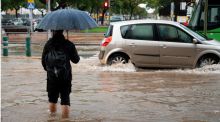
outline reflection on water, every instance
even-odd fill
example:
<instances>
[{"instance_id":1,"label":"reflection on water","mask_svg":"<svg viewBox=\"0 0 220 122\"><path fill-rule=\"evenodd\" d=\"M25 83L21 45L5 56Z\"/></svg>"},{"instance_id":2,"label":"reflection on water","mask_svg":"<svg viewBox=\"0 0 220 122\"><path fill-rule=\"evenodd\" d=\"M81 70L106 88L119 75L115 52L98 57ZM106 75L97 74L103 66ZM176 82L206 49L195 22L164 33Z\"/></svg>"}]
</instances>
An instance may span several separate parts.
<instances>
[{"instance_id":1,"label":"reflection on water","mask_svg":"<svg viewBox=\"0 0 220 122\"><path fill-rule=\"evenodd\" d=\"M71 121L106 122L125 122L129 121L136 122L189 122L205 121L216 122L220 120L220 86L220 65L215 65L197 69L168 69L140 69L136 68L130 63L125 65L105 66L100 65L97 55L88 58L82 57L79 64L73 64L73 75L71 101ZM2 121L7 122L14 121L18 122L45 121L49 120L47 112L46 74L41 65L40 57L36 56L28 58L23 56L11 56L7 57L2 57L2 99ZM58 108L59 113L58 113L56 121L60 121L60 108Z\"/></svg>"}]
</instances>

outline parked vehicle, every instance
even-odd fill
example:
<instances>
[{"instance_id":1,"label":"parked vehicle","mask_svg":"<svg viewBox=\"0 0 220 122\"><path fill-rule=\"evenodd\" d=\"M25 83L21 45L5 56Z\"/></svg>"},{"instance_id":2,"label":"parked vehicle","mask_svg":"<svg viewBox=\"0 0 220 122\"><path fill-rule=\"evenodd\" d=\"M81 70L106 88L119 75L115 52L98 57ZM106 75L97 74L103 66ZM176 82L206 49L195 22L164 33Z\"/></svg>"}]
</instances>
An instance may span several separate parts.
<instances>
[{"instance_id":1,"label":"parked vehicle","mask_svg":"<svg viewBox=\"0 0 220 122\"><path fill-rule=\"evenodd\" d=\"M204 36L202 36L181 24L176 22L161 20L133 20L131 21L127 21L111 23L106 34L101 44L101 48L100 50L99 57L101 64L109 64L109 65L117 63L128 63L129 59L135 66L140 67L163 67L176 68L180 67L182 68L187 67L191 68L200 67L207 65L215 64L219 63L220 59L220 43L215 40L209 40Z\"/></svg>"},{"instance_id":2,"label":"parked vehicle","mask_svg":"<svg viewBox=\"0 0 220 122\"><path fill-rule=\"evenodd\" d=\"M38 29L36 28L38 24L39 24L42 19L43 18L39 18L37 19L36 19L33 21L34 31L43 32L47 30Z\"/></svg>"},{"instance_id":3,"label":"parked vehicle","mask_svg":"<svg viewBox=\"0 0 220 122\"><path fill-rule=\"evenodd\" d=\"M11 19L1 19L1 24L6 26L7 25L13 25L13 23Z\"/></svg>"},{"instance_id":4,"label":"parked vehicle","mask_svg":"<svg viewBox=\"0 0 220 122\"><path fill-rule=\"evenodd\" d=\"M110 21L110 22L114 22L123 21L124 20L122 16L111 16Z\"/></svg>"},{"instance_id":5,"label":"parked vehicle","mask_svg":"<svg viewBox=\"0 0 220 122\"><path fill-rule=\"evenodd\" d=\"M29 19L23 18L2 18L2 28L7 32L26 32L30 30L30 23Z\"/></svg>"}]
</instances>

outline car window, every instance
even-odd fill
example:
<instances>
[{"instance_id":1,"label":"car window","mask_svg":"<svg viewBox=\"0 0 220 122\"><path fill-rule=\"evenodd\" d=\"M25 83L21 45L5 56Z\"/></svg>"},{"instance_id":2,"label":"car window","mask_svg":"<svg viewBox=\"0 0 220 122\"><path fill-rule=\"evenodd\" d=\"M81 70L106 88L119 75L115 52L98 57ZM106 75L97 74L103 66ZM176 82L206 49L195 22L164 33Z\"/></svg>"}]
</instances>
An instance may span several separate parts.
<instances>
[{"instance_id":1,"label":"car window","mask_svg":"<svg viewBox=\"0 0 220 122\"><path fill-rule=\"evenodd\" d=\"M113 26L114 25L110 25L108 28L107 32L105 33L105 37L109 37L112 36Z\"/></svg>"},{"instance_id":2,"label":"car window","mask_svg":"<svg viewBox=\"0 0 220 122\"><path fill-rule=\"evenodd\" d=\"M161 41L176 42L178 42L178 36L177 29L175 27L168 25L160 25L158 26L159 36Z\"/></svg>"},{"instance_id":3,"label":"car window","mask_svg":"<svg viewBox=\"0 0 220 122\"><path fill-rule=\"evenodd\" d=\"M198 40L205 41L209 38L207 37L201 33L200 32L196 32L189 28L181 24L179 25L186 30L191 34L198 38L200 39Z\"/></svg>"},{"instance_id":4,"label":"car window","mask_svg":"<svg viewBox=\"0 0 220 122\"><path fill-rule=\"evenodd\" d=\"M125 37L126 33L128 30L130 26L131 25L124 25L126 26L121 26L120 31L121 29L121 34L123 38Z\"/></svg>"},{"instance_id":5,"label":"car window","mask_svg":"<svg viewBox=\"0 0 220 122\"><path fill-rule=\"evenodd\" d=\"M186 43L192 43L192 39L188 34L183 31L179 29L178 30L179 42Z\"/></svg>"},{"instance_id":6,"label":"car window","mask_svg":"<svg viewBox=\"0 0 220 122\"><path fill-rule=\"evenodd\" d=\"M146 40L153 40L154 35L153 32L153 25L147 24L134 24L136 25L131 25L131 27L122 27L121 30L122 37L128 39ZM125 30L127 29L127 31L123 31Z\"/></svg>"},{"instance_id":7,"label":"car window","mask_svg":"<svg viewBox=\"0 0 220 122\"><path fill-rule=\"evenodd\" d=\"M220 25L220 11L219 13L220 9L220 6L214 6L210 5L208 8L208 16L207 20L208 18L207 22L208 21L207 23L208 29L214 29L219 27ZM204 18L205 14L203 10L201 13L201 14L198 26L200 26L197 28L203 29L204 25L204 20L205 16Z\"/></svg>"}]
</instances>

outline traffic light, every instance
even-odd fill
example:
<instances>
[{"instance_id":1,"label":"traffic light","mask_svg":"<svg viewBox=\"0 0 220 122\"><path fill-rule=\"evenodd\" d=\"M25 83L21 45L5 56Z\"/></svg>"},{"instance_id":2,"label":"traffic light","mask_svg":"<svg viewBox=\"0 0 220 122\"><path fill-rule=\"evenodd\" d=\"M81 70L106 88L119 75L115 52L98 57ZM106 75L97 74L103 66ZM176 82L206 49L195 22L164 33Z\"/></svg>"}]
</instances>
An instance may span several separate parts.
<instances>
[{"instance_id":1,"label":"traffic light","mask_svg":"<svg viewBox=\"0 0 220 122\"><path fill-rule=\"evenodd\" d=\"M104 3L104 9L108 9L109 7L109 0L105 0Z\"/></svg>"}]
</instances>

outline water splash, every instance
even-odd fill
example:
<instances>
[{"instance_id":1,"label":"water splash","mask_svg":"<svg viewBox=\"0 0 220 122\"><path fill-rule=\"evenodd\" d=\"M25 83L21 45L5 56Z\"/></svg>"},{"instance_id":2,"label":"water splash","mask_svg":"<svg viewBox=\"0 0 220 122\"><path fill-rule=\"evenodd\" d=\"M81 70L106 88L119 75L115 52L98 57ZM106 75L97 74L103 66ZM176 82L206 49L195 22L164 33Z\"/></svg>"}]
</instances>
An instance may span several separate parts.
<instances>
[{"instance_id":1,"label":"water splash","mask_svg":"<svg viewBox=\"0 0 220 122\"><path fill-rule=\"evenodd\" d=\"M102 71L117 72L136 72L136 69L134 65L130 63L126 64L117 64L109 66L94 67L91 67L91 70L98 70Z\"/></svg>"},{"instance_id":2,"label":"water splash","mask_svg":"<svg viewBox=\"0 0 220 122\"><path fill-rule=\"evenodd\" d=\"M93 71L97 71L116 72L165 72L184 73L203 74L220 74L220 64L211 65L200 68L190 69L155 69L149 68L141 69L136 67L130 62L126 64L120 64L108 66L109 65L101 65L101 64L98 58L98 54L96 54L91 57L80 57L81 59L79 63L77 64L71 64L73 65L73 69L82 72ZM2 63L3 66L5 63L10 64L18 64L17 67L21 66L19 65L22 61L25 65L26 63L29 64L24 66L26 67L22 67L20 68L24 70L33 68L32 67L32 65L39 65L39 70L42 69L40 62L41 61L33 62L33 60L42 60L41 59L41 57L37 56L28 57L22 56L11 56L7 57L2 57L3 62ZM16 63L14 60L9 60L14 58L16 59ZM31 66L30 64L31 62Z\"/></svg>"},{"instance_id":3,"label":"water splash","mask_svg":"<svg viewBox=\"0 0 220 122\"><path fill-rule=\"evenodd\" d=\"M98 54L95 55L91 57L87 58L85 58L81 57L81 62L78 64L76 66L84 69L92 71L100 71L117 72L169 72L186 73L193 73L197 74L206 73L204 74L211 73L220 73L220 64L206 66L201 68L189 69L149 69L151 68L141 69L136 67L130 62L126 64L118 64L109 66L105 65L101 65L98 58Z\"/></svg>"},{"instance_id":4,"label":"water splash","mask_svg":"<svg viewBox=\"0 0 220 122\"><path fill-rule=\"evenodd\" d=\"M217 64L213 65L205 66L201 68L193 69L193 71L203 73L211 73L209 72L216 73L220 73L220 64Z\"/></svg>"},{"instance_id":5,"label":"water splash","mask_svg":"<svg viewBox=\"0 0 220 122\"><path fill-rule=\"evenodd\" d=\"M177 69L167 70L169 69L163 70L159 70L156 72L169 72L180 73L195 74L220 74L220 64L214 64L216 65L212 65L201 67L203 68L188 69Z\"/></svg>"},{"instance_id":6,"label":"water splash","mask_svg":"<svg viewBox=\"0 0 220 122\"><path fill-rule=\"evenodd\" d=\"M86 71L101 71L116 72L136 72L136 68L135 67L132 63L124 64L118 64L109 66L107 65L101 65L99 60L97 56L97 55L92 56L94 57L86 58L80 57L81 59L80 63L76 65L72 64L75 66L73 67L77 67L76 70L77 68L84 69Z\"/></svg>"}]
</instances>

